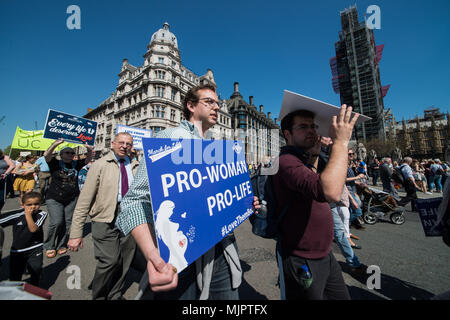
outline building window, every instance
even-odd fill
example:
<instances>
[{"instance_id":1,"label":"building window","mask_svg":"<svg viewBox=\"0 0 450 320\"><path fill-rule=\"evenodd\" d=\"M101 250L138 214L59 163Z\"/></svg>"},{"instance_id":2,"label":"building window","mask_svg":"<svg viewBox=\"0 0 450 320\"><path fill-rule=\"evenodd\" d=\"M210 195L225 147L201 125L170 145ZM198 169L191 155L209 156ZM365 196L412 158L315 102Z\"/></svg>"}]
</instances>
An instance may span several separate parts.
<instances>
[{"instance_id":1,"label":"building window","mask_svg":"<svg viewBox=\"0 0 450 320\"><path fill-rule=\"evenodd\" d=\"M154 110L152 108L152 116L158 118L164 118L165 116L165 107L161 105L155 105Z\"/></svg>"},{"instance_id":2,"label":"building window","mask_svg":"<svg viewBox=\"0 0 450 320\"><path fill-rule=\"evenodd\" d=\"M157 86L156 88L156 92L158 97L164 97L165 89L165 88L161 86Z\"/></svg>"},{"instance_id":3,"label":"building window","mask_svg":"<svg viewBox=\"0 0 450 320\"><path fill-rule=\"evenodd\" d=\"M176 89L172 88L171 91L171 100L174 101L175 101L176 93Z\"/></svg>"},{"instance_id":4,"label":"building window","mask_svg":"<svg viewBox=\"0 0 450 320\"><path fill-rule=\"evenodd\" d=\"M152 129L153 135L154 136L156 136L157 133L165 129L164 127L158 127L154 126L156 127L150 127L151 131Z\"/></svg>"},{"instance_id":5,"label":"building window","mask_svg":"<svg viewBox=\"0 0 450 320\"><path fill-rule=\"evenodd\" d=\"M171 109L171 113L170 118L171 121L175 121L176 114L175 110Z\"/></svg>"},{"instance_id":6,"label":"building window","mask_svg":"<svg viewBox=\"0 0 450 320\"><path fill-rule=\"evenodd\" d=\"M165 72L160 70L156 70L155 73L156 73L156 77L159 79L160 79L164 80L165 78Z\"/></svg>"},{"instance_id":7,"label":"building window","mask_svg":"<svg viewBox=\"0 0 450 320\"><path fill-rule=\"evenodd\" d=\"M176 64L173 60L172 62L172 68L175 68L176 66Z\"/></svg>"},{"instance_id":8,"label":"building window","mask_svg":"<svg viewBox=\"0 0 450 320\"><path fill-rule=\"evenodd\" d=\"M163 57L159 57L158 60L159 63L164 64L164 58Z\"/></svg>"}]
</instances>

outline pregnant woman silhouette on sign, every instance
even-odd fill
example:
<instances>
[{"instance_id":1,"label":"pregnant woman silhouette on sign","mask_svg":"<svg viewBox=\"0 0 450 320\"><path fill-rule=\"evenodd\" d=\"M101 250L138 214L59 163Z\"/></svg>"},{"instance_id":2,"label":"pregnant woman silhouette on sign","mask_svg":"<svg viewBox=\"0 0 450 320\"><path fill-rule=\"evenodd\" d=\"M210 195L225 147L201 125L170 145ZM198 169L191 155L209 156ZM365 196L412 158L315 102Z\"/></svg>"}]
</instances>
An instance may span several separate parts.
<instances>
[{"instance_id":1,"label":"pregnant woman silhouette on sign","mask_svg":"<svg viewBox=\"0 0 450 320\"><path fill-rule=\"evenodd\" d=\"M172 216L175 205L172 201L168 200L162 202L156 214L156 219L155 223L158 236L165 244L168 247L170 254L168 263L172 264L179 272L187 267L188 263L184 256L186 251L188 242L186 237L183 232L178 230L179 224L171 221L170 218Z\"/></svg>"}]
</instances>

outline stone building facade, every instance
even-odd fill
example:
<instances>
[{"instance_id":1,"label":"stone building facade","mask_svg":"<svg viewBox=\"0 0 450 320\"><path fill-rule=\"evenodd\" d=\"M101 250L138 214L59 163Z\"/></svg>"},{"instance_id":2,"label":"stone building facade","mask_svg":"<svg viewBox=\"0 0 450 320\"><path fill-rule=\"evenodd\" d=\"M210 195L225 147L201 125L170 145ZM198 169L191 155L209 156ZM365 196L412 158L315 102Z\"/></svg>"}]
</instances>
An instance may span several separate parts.
<instances>
[{"instance_id":1,"label":"stone building facade","mask_svg":"<svg viewBox=\"0 0 450 320\"><path fill-rule=\"evenodd\" d=\"M208 69L204 75L198 76L182 64L176 36L169 30L169 24L165 23L162 28L153 34L144 57L144 65L136 67L130 64L127 59L123 60L119 75L119 82L114 92L95 109L89 109L83 117L98 122L95 146L95 151L101 153L109 149L118 124L152 130L154 135L158 132L167 128L176 127L184 119L182 102L188 90L197 85L207 83L217 87L212 70ZM248 163L266 163L271 160L273 154L279 154L280 136L271 131L279 128L275 121L271 119L270 114L266 118L261 105L259 113L253 103L252 96L249 103L245 102L238 91L238 84L235 84L235 91L229 100L220 99L221 107L219 111L216 125L209 130L207 138L218 139L238 139L238 133L244 144ZM243 130L247 130L248 138Z\"/></svg>"},{"instance_id":2,"label":"stone building facade","mask_svg":"<svg viewBox=\"0 0 450 320\"><path fill-rule=\"evenodd\" d=\"M205 75L199 76L182 65L176 37L169 29L169 24L165 23L162 28L153 34L147 51L144 55L144 62L142 66L136 67L131 64L124 58L119 76L119 83L113 93L95 109L89 109L84 117L98 122L95 150L100 151L108 149L118 124L152 130L154 135L158 132L167 128L177 126L184 118L182 110L182 102L188 90L197 85L208 82L217 88L212 70L208 69ZM212 132L226 136L231 136L231 117L227 111L226 104L222 101L223 105L219 111L218 121Z\"/></svg>"},{"instance_id":3,"label":"stone building facade","mask_svg":"<svg viewBox=\"0 0 450 320\"><path fill-rule=\"evenodd\" d=\"M450 140L449 114L441 113L438 108L433 108L424 111L424 116L408 120L403 120L399 122L393 122L396 124L386 126L391 129L385 134L389 139L394 139L404 155L409 155L415 158L420 159L438 158L443 159Z\"/></svg>"}]
</instances>

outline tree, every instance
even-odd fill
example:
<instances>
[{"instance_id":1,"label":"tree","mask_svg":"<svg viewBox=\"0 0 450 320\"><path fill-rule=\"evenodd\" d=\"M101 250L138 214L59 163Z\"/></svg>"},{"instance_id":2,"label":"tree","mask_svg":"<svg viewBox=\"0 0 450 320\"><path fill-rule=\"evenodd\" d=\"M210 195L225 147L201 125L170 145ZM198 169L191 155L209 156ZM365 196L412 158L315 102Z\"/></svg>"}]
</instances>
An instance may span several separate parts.
<instances>
[{"instance_id":1,"label":"tree","mask_svg":"<svg viewBox=\"0 0 450 320\"><path fill-rule=\"evenodd\" d=\"M392 152L397 146L394 141L388 141L390 140L383 141L382 139L378 138L374 138L370 140L363 143L368 151L372 150L371 149L375 150L377 154L377 158L386 157L390 157Z\"/></svg>"}]
</instances>

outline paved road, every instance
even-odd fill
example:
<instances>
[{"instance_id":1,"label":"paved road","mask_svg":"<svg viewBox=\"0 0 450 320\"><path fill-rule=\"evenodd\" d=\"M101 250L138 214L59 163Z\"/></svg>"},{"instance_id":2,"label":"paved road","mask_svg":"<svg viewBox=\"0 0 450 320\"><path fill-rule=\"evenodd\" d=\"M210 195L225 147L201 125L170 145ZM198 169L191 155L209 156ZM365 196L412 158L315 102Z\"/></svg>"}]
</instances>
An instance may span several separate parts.
<instances>
[{"instance_id":1,"label":"paved road","mask_svg":"<svg viewBox=\"0 0 450 320\"><path fill-rule=\"evenodd\" d=\"M351 230L362 239L357 242L363 247L356 252L362 263L369 265L378 265L381 271L381 289L369 291L364 280L359 280L349 275L345 266L344 259L336 245L333 245L333 252L343 268L344 278L353 299L373 300L384 299L427 299L437 294L450 290L450 269L448 265L450 258L450 249L442 242L441 238L425 238L418 215L413 212L406 212L406 221L401 227L387 222L380 222L374 225L366 226L366 231ZM275 261L274 248L275 242L255 236L251 233L251 224L247 221L237 228L235 232L244 271L244 278L240 290L241 299L266 300L280 300L279 290L276 285L278 273ZM54 300L87 300L91 298L91 292L89 288L95 269L92 241L89 222L85 229L84 248L76 253L71 253L51 259L44 258L44 276L41 286L52 291ZM7 279L9 270L9 250L11 243L11 228L7 227L5 231L4 255L0 272L0 281ZM132 268L127 279L125 298L133 300L138 291L138 284L141 274ZM77 267L81 272L81 289L69 289ZM17 198L8 199L3 212L18 208ZM426 197L420 193L419 197Z\"/></svg>"}]
</instances>

